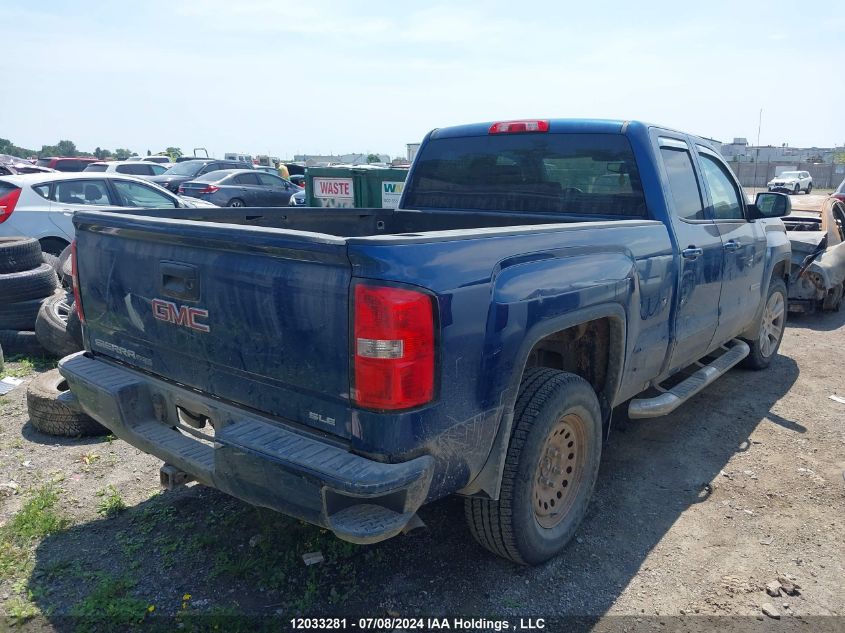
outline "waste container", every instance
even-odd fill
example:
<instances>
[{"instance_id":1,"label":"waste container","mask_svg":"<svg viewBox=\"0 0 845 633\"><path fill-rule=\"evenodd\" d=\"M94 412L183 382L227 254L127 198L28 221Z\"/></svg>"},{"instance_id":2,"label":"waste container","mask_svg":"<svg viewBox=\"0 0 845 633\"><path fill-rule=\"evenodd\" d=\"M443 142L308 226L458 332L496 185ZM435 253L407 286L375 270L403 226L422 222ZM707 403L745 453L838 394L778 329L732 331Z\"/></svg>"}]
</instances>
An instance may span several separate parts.
<instances>
[{"instance_id":1,"label":"waste container","mask_svg":"<svg viewBox=\"0 0 845 633\"><path fill-rule=\"evenodd\" d=\"M408 170L404 169L365 166L353 167L315 167L306 169L306 194L308 206L339 208L396 208L400 200Z\"/></svg>"}]
</instances>

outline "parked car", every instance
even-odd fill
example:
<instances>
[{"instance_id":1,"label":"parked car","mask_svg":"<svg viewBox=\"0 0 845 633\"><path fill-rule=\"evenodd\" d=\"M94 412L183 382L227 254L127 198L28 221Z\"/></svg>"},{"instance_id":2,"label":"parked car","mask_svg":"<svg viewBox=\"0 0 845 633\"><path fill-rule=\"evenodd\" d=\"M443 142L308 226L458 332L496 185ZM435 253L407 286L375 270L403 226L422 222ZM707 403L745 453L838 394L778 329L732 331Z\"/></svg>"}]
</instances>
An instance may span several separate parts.
<instances>
[{"instance_id":1,"label":"parked car","mask_svg":"<svg viewBox=\"0 0 845 633\"><path fill-rule=\"evenodd\" d=\"M252 169L251 165L242 162L212 159L195 159L176 164L161 175L150 178L151 181L164 187L175 193L181 184L213 171L228 169Z\"/></svg>"},{"instance_id":2,"label":"parked car","mask_svg":"<svg viewBox=\"0 0 845 633\"><path fill-rule=\"evenodd\" d=\"M306 193L304 189L301 189L291 196L290 202L290 206L302 206L306 205Z\"/></svg>"},{"instance_id":3,"label":"parked car","mask_svg":"<svg viewBox=\"0 0 845 633\"><path fill-rule=\"evenodd\" d=\"M813 312L818 309L833 311L840 309L845 291L845 202L831 196L823 204L819 211L795 211L784 221L792 248L792 260L788 295L790 311Z\"/></svg>"},{"instance_id":4,"label":"parked car","mask_svg":"<svg viewBox=\"0 0 845 633\"><path fill-rule=\"evenodd\" d=\"M840 184L838 188L833 192L832 197L833 197L841 201L845 201L845 179Z\"/></svg>"},{"instance_id":5,"label":"parked car","mask_svg":"<svg viewBox=\"0 0 845 633\"><path fill-rule=\"evenodd\" d=\"M38 166L45 167L62 172L81 172L90 164L100 160L93 157L46 157L44 158L39 158L36 163Z\"/></svg>"},{"instance_id":6,"label":"parked car","mask_svg":"<svg viewBox=\"0 0 845 633\"><path fill-rule=\"evenodd\" d=\"M151 155L149 156L145 156L131 157L127 160L136 160L144 162L150 162L155 163L169 167L174 164L171 160L169 156L161 155Z\"/></svg>"},{"instance_id":7,"label":"parked car","mask_svg":"<svg viewBox=\"0 0 845 633\"><path fill-rule=\"evenodd\" d=\"M458 492L466 498L466 519L475 538L493 553L523 564L537 564L561 552L587 511L612 410L624 404L632 418L665 416L740 362L759 370L775 359L785 325L790 247L781 217L791 209L788 195L762 192L751 205L729 167L705 139L634 121L528 120L445 127L427 134L419 149L397 209L197 209L181 217L163 210L133 218L84 212L76 215L78 289L87 351L61 360L60 369L84 411L129 443L166 461L161 480L172 485L193 478L247 501L313 522L354 543L373 543L399 534L423 504Z\"/></svg>"},{"instance_id":8,"label":"parked car","mask_svg":"<svg viewBox=\"0 0 845 633\"><path fill-rule=\"evenodd\" d=\"M265 207L286 206L290 204L291 197L300 190L297 186L275 175L252 169L214 171L182 184L178 189L179 194L205 200L218 206L239 207Z\"/></svg>"},{"instance_id":9,"label":"parked car","mask_svg":"<svg viewBox=\"0 0 845 633\"><path fill-rule=\"evenodd\" d=\"M797 194L802 190L809 194L812 190L813 185L811 175L806 171L785 171L768 182L768 191L781 191L790 194Z\"/></svg>"},{"instance_id":10,"label":"parked car","mask_svg":"<svg viewBox=\"0 0 845 633\"><path fill-rule=\"evenodd\" d=\"M108 173L119 173L133 175L142 178L147 178L164 174L168 169L162 165L154 162L144 161L103 161L89 164L83 171L85 173L95 172Z\"/></svg>"},{"instance_id":11,"label":"parked car","mask_svg":"<svg viewBox=\"0 0 845 633\"><path fill-rule=\"evenodd\" d=\"M79 210L109 210L126 211L141 208L158 208L165 207L182 209L215 206L202 200L183 199L158 186L134 177L113 173L83 173L73 174L51 173L53 174L14 176L0 176L0 237L25 236L38 239L44 252L58 256L73 238L72 216Z\"/></svg>"},{"instance_id":12,"label":"parked car","mask_svg":"<svg viewBox=\"0 0 845 633\"><path fill-rule=\"evenodd\" d=\"M12 164L6 163L0 163L0 175L13 175L35 173L56 173L56 170L27 163L16 163Z\"/></svg>"}]
</instances>

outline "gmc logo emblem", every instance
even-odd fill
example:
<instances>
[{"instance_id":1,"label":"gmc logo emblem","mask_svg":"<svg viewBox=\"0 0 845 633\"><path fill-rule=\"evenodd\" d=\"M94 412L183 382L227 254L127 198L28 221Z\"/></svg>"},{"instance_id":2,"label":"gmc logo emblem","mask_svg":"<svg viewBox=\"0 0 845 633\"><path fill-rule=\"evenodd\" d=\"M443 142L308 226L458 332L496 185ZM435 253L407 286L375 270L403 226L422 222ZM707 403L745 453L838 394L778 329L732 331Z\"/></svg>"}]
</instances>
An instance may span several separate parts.
<instances>
[{"instance_id":1,"label":"gmc logo emblem","mask_svg":"<svg viewBox=\"0 0 845 633\"><path fill-rule=\"evenodd\" d=\"M174 303L156 298L152 300L152 307L153 315L156 319L202 332L206 333L210 331L210 327L206 324L198 322L198 319L207 319L209 314L207 310L186 306L178 306Z\"/></svg>"}]
</instances>

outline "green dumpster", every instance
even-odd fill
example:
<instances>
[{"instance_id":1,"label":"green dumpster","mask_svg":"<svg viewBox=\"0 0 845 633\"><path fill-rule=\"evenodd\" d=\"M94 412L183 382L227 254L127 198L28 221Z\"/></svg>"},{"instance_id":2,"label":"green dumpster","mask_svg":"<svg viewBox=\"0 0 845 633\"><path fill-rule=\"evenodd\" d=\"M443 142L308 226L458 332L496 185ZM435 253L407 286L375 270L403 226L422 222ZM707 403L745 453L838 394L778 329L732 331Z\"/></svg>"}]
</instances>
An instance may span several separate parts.
<instances>
[{"instance_id":1,"label":"green dumpster","mask_svg":"<svg viewBox=\"0 0 845 633\"><path fill-rule=\"evenodd\" d=\"M306 169L306 187L307 205L315 207L348 208L397 208L408 171L405 169L362 166L354 167L314 167Z\"/></svg>"}]
</instances>

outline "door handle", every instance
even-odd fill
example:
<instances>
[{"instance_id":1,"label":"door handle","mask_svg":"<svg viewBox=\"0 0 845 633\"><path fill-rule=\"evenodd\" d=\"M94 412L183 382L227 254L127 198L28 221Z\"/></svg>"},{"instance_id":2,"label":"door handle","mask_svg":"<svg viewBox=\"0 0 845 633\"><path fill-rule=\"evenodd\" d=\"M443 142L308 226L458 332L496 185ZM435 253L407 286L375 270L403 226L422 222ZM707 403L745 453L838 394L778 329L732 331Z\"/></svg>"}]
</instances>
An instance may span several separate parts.
<instances>
[{"instance_id":1,"label":"door handle","mask_svg":"<svg viewBox=\"0 0 845 633\"><path fill-rule=\"evenodd\" d=\"M690 246L682 251L682 255L685 259L694 260L703 255L703 249L698 247Z\"/></svg>"},{"instance_id":2,"label":"door handle","mask_svg":"<svg viewBox=\"0 0 845 633\"><path fill-rule=\"evenodd\" d=\"M734 251L738 250L741 246L740 242L735 240L731 240L723 244L723 248L727 251Z\"/></svg>"}]
</instances>

